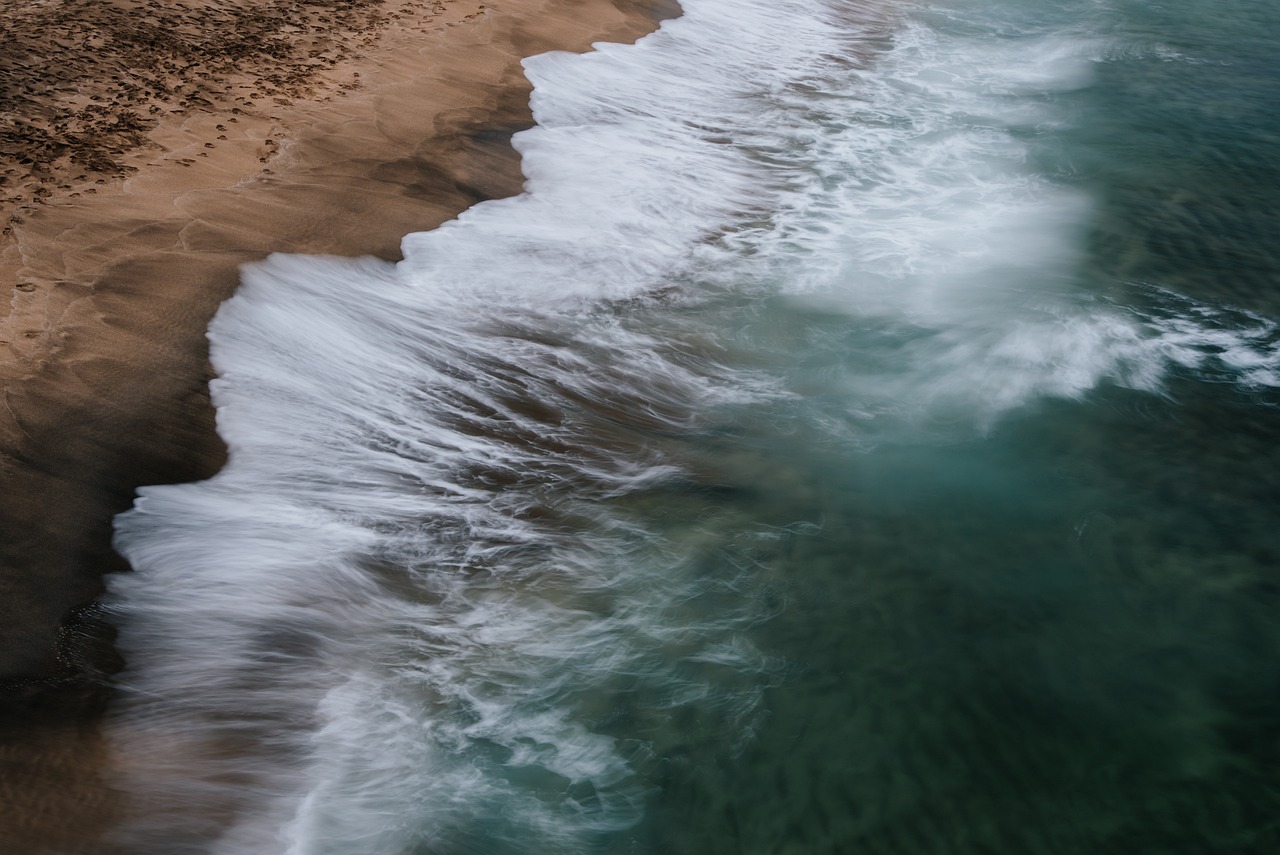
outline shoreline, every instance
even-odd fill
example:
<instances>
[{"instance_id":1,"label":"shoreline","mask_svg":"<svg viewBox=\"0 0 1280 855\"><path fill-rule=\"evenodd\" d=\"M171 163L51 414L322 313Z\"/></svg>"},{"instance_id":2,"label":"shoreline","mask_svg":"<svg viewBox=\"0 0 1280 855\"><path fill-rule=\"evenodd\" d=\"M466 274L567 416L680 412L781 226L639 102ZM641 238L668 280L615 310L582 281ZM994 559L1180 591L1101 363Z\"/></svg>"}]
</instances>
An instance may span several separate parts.
<instances>
[{"instance_id":1,"label":"shoreline","mask_svg":"<svg viewBox=\"0 0 1280 855\"><path fill-rule=\"evenodd\" d=\"M111 756L97 724L109 701L108 675L119 668L110 627L93 606L104 573L128 569L110 547L112 517L131 504L137 486L205 479L226 459L215 430L208 386L207 321L238 284L238 267L275 251L398 258L403 234L431 229L483 199L512 195L521 191L520 163L510 135L529 124L528 89L518 60L551 49L587 51L593 41L633 41L678 11L674 5L618 0L371 0L347 5L343 22L335 22L335 6L306 1L273 6L261 0L90 5L82 0L39 7L38 12L90 16L89 29L106 27L111 16L186 15L170 33L185 34L206 15L247 15L263 32L261 66L235 76L217 66L217 52L195 51L193 62L148 95L154 67L96 69L136 116L160 116L150 127L81 128L77 140L93 136L108 150L60 151L51 170L33 170L19 181L23 157L33 159L11 136L0 151L0 171L8 175L0 217L0 288L12 297L0 320L0 836L24 852L72 851L95 840L129 811L123 795L110 789ZM94 103L92 87L19 93L16 104L44 103L46 131ZM47 60L118 62L123 55L46 33ZM16 4L0 2L0 18L12 29L29 18ZM155 68L172 60L172 42L159 45ZM66 17L65 25L85 29L85 19Z\"/></svg>"}]
</instances>

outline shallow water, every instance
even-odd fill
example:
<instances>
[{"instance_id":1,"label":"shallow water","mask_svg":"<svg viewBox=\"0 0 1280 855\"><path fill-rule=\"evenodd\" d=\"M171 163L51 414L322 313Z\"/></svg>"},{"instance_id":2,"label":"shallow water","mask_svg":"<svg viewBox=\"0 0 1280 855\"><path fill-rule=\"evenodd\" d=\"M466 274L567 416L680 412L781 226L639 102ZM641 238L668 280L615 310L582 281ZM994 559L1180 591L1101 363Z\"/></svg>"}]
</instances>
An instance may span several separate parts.
<instances>
[{"instance_id":1,"label":"shallow water","mask_svg":"<svg viewBox=\"0 0 1280 855\"><path fill-rule=\"evenodd\" d=\"M1267 42L1280 14L1263 2L1187 3L1174 10L1115 0L962 0L908 7L815 0L689 0L685 15L634 46L529 60L538 128L516 137L530 181L525 196L480 205L438 230L408 236L402 265L278 256L252 269L211 328L220 429L233 453L227 470L204 484L150 488L118 524L117 545L139 572L112 582L128 662L114 741L132 765L121 783L149 812L120 835L137 852L443 853L682 852L1270 852L1280 840L1276 494L1280 482L1277 301L1276 63Z\"/></svg>"}]
</instances>

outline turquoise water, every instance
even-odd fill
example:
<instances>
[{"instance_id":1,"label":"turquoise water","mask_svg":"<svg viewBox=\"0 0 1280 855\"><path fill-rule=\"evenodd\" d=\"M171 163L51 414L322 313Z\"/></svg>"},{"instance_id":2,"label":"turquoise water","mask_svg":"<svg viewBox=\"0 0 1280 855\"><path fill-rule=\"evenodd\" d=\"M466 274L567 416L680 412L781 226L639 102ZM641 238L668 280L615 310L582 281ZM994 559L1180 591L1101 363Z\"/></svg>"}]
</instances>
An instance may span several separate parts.
<instances>
[{"instance_id":1,"label":"turquoise water","mask_svg":"<svg viewBox=\"0 0 1280 855\"><path fill-rule=\"evenodd\" d=\"M480 206L440 230L408 236L401 266L278 257L252 270L211 329L221 430L233 450L229 469L205 484L149 489L119 524L118 545L139 572L112 585L128 670L116 739L138 767L121 786L149 794L155 816L125 835L137 851L341 853L1262 853L1280 851L1280 413L1279 60L1280 9L1253 0L1161 6L1120 0L961 0L897 7L812 0L702 0L635 47L531 61L538 129L517 138L531 183L525 197ZM192 807L240 817L217 843L181 837Z\"/></svg>"},{"instance_id":2,"label":"turquoise water","mask_svg":"<svg viewBox=\"0 0 1280 855\"><path fill-rule=\"evenodd\" d=\"M813 525L746 554L765 568L778 612L754 631L756 643L786 662L785 675L767 689L753 741L731 752L707 746L693 729L655 761L656 805L636 835L644 852L1089 853L1271 852L1280 847L1280 450L1280 417L1274 385L1239 385L1239 373L1211 361L1174 371L1157 393L1103 383L1075 400L1036 400L974 436L962 425L932 425L923 440L886 436L861 454L831 439L806 413L779 413L777 423L738 425L738 435L698 446L733 489L699 511L740 513L778 527L801 520ZM1082 294L1147 319L1207 315L1226 329L1265 325L1272 350L1280 295L1280 180L1275 152L1280 126L1280 66L1274 49L1280 11L1262 2L1151 4L1034 2L961 13L970 29L988 25L1010 40L1053 26L1116 39L1081 88L1048 96L1067 117L1059 128L1019 128L1034 165L1057 184L1088 190L1099 202L1085 222L1084 251L1068 275ZM826 385L832 374L863 371L879 330L851 328L843 318L769 304L763 321L786 331L738 330L749 342L785 336L794 384ZM743 563L745 557L726 550L706 561ZM944 12L922 11L941 28L955 25Z\"/></svg>"}]
</instances>

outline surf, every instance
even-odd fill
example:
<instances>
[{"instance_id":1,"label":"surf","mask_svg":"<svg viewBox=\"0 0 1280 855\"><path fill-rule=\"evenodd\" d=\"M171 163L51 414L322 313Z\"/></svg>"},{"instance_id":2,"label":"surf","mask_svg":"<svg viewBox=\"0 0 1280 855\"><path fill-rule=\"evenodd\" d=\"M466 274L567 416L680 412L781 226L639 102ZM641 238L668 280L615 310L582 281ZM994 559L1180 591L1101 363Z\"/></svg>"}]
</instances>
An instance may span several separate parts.
<instances>
[{"instance_id":1,"label":"surf","mask_svg":"<svg viewBox=\"0 0 1280 855\"><path fill-rule=\"evenodd\" d=\"M479 204L436 230L406 235L402 263L278 255L249 268L210 328L214 401L231 460L213 480L147 489L117 523L117 546L136 572L112 580L109 602L127 661L113 739L130 764L123 784L148 810L121 838L143 852L152 840L198 852L589 852L625 845L693 729L733 757L765 724L761 698L796 667L761 641L787 599L781 556L831 523L821 504L765 508L771 488L800 478L763 451L784 438L852 460L889 446L946 446L984 436L1011 414L1045 400L1080 401L1102 385L1160 394L1170 370L1214 363L1243 383L1272 383L1276 336L1265 318L1181 311L1167 319L1099 298L1081 283L1083 236L1099 202L1038 165L1036 142L1073 121L1062 96L1090 85L1104 41L1071 25L1013 26L995 40L973 9L753 0L689 0L683 14L633 46L600 45L589 55L548 54L526 61L536 126L514 138L528 180L522 196Z\"/></svg>"}]
</instances>

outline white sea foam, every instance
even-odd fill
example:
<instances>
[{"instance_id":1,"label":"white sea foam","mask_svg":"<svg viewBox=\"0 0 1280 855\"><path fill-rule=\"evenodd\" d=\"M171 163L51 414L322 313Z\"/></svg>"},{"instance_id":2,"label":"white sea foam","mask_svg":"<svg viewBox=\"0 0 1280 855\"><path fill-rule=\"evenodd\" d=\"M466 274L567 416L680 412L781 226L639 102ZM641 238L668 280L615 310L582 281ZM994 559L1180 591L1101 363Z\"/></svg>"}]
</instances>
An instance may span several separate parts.
<instances>
[{"instance_id":1,"label":"white sea foam","mask_svg":"<svg viewBox=\"0 0 1280 855\"><path fill-rule=\"evenodd\" d=\"M953 411L975 426L1040 395L1079 396L1105 378L1154 389L1168 365L1208 360L1203 322L1141 319L1078 294L1072 276L1090 199L1052 184L1029 161L1025 135L1067 121L1042 93L1087 85L1096 46L1067 33L1003 39L942 33L928 19L900 21L865 9L796 0L689 0L686 15L631 48L605 44L589 55L551 54L527 61L538 127L516 137L529 181L524 196L479 205L436 231L406 236L404 263L277 256L251 268L210 329L219 429L232 451L229 466L204 484L148 488L118 523L118 546L138 572L112 580L111 595L129 665L114 733L145 819L121 833L132 851L256 853L567 852L591 850L638 818L651 782L638 772L671 711L694 705L727 743L743 738L774 664L751 644L749 627L767 611L747 561L740 578L710 578L691 556L739 536L727 520L646 521L629 503L692 475L680 454L684 438L714 431L725 412L806 394L789 376L785 354L748 353L718 306L771 298L904 343L887 362L846 361L825 389L854 420ZM1254 382L1272 382L1277 369L1274 329L1221 343L1217 360ZM695 321L646 329L665 308Z\"/></svg>"},{"instance_id":2,"label":"white sea foam","mask_svg":"<svg viewBox=\"0 0 1280 855\"><path fill-rule=\"evenodd\" d=\"M894 48L868 68L828 77L817 91L792 91L781 98L803 125L755 131L741 139L769 155L770 165L786 186L770 219L728 235L703 254L704 277L736 288L754 280L806 310L846 316L852 330L871 329L881 342L894 339L892 362L851 364L839 382L850 414L859 419L888 419L900 431L904 420L988 427L1004 412L1044 397L1079 398L1105 381L1159 393L1171 368L1200 367L1246 386L1272 384L1276 365L1274 323L1227 307L1207 307L1185 300L1169 312L1149 315L1100 301L1081 282L1082 247L1096 201L1086 193L1063 185L1036 167L1031 141L1069 125L1072 119L1055 95L1091 85L1097 65L1115 49L1103 36L1070 28L994 37L953 8L909 18L894 32Z\"/></svg>"},{"instance_id":3,"label":"white sea foam","mask_svg":"<svg viewBox=\"0 0 1280 855\"><path fill-rule=\"evenodd\" d=\"M225 470L205 484L149 488L118 524L118 546L138 571L111 584L129 668L114 737L135 773L124 782L147 808L143 821L121 832L127 846L215 852L401 852L423 844L434 851L571 852L634 823L646 794L632 764L643 743L626 747L599 727L624 706L639 729L658 732L668 712L692 704L722 722L729 743L746 727L770 666L741 633L762 610L748 582L696 573L688 550L615 505L635 491L685 476L666 446L715 422L717 410L775 394L768 383L629 325L618 304L687 285L698 248L748 210L769 210L777 191L751 152L723 137L753 120L757 105L845 51L849 36L791 4L700 3L634 48L605 45L591 55L550 54L527 61L539 127L517 137L529 182L524 196L477 206L437 231L406 236L402 264L277 256L251 268L210 329L219 427L232 452ZM192 825L201 813L236 817L226 831ZM710 521L691 526L681 537L714 540Z\"/></svg>"}]
</instances>

